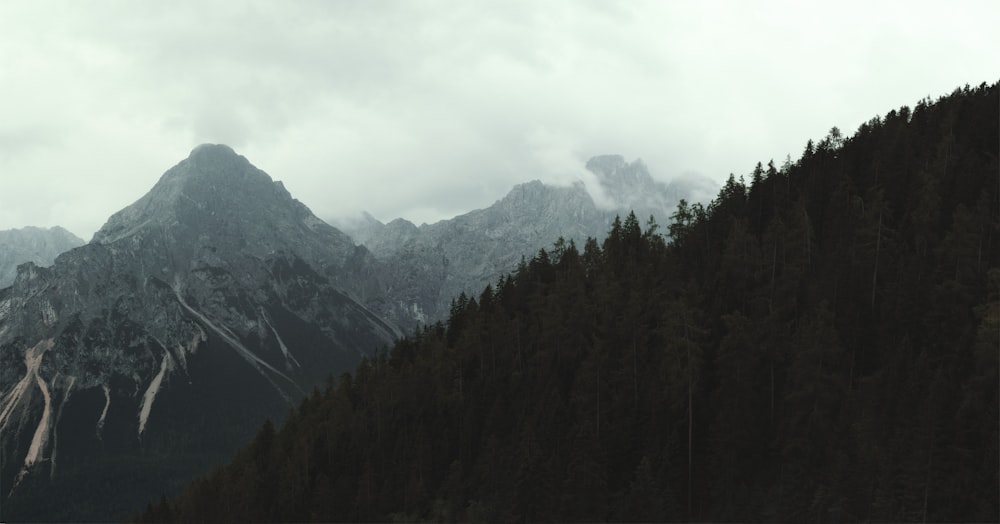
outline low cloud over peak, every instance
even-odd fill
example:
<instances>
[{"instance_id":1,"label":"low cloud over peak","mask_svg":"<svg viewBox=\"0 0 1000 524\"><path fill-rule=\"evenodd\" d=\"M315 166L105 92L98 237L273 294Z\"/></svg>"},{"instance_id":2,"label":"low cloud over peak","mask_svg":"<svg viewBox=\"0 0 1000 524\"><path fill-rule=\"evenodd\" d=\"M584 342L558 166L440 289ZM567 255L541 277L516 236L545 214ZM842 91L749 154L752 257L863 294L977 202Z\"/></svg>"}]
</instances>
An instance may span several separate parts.
<instances>
[{"instance_id":1,"label":"low cloud over peak","mask_svg":"<svg viewBox=\"0 0 1000 524\"><path fill-rule=\"evenodd\" d=\"M991 24L1000 12L995 2L962 2L948 13L906 5L848 2L822 16L793 2L679 4L644 0L618 5L557 0L552 2L462 3L195 3L99 5L11 3L0 5L0 52L9 57L0 103L5 119L0 125L0 228L62 225L86 238L113 212L138 198L195 143L226 143L273 176L323 217L366 209L380 217L404 216L420 224L488 205L515 183L536 178L557 184L589 177L582 165L591 157L608 151L645 161L656 178L668 182L687 172L722 182L729 173L748 173L756 162L798 154L808 138L819 138L834 124L847 133L875 115L963 85L996 80L995 62L983 51L1000 43Z\"/></svg>"}]
</instances>

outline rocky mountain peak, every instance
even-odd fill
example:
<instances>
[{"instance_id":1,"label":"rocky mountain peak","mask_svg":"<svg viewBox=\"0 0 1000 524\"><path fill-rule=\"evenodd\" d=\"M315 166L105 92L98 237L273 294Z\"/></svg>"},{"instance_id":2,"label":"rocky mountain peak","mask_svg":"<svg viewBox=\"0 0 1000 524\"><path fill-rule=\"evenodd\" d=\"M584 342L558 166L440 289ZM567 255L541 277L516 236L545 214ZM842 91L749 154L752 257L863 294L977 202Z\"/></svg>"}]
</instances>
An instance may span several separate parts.
<instances>
[{"instance_id":1,"label":"rocky mountain peak","mask_svg":"<svg viewBox=\"0 0 1000 524\"><path fill-rule=\"evenodd\" d=\"M343 225L370 251L385 270L382 275L384 286L392 292L369 301L368 306L408 331L417 324L446 318L453 298L464 292L468 296L476 296L488 284L495 283L498 276L515 269L522 256L531 258L542 248L551 248L553 240L562 237L583 246L589 236L601 240L617 215L623 217L633 210L643 222L651 215L664 223L678 198L687 196L653 179L642 160L627 162L622 155L604 155L592 157L585 167L593 173L598 181L597 188L580 181L570 185L548 185L536 179L517 185L491 206L435 223L418 227L401 219L386 224L373 220L358 220Z\"/></svg>"},{"instance_id":2,"label":"rocky mountain peak","mask_svg":"<svg viewBox=\"0 0 1000 524\"><path fill-rule=\"evenodd\" d=\"M230 186L236 184L245 186L250 185L249 189L260 191L275 188L271 186L279 186L281 194L288 196L280 182L274 182L269 175L253 166L246 158L238 154L229 146L221 144L203 144L194 148L186 159L177 166L187 168L176 170L173 175L182 178L190 193L188 196L196 197L200 194L199 189L215 189L220 188L227 191L235 188Z\"/></svg>"},{"instance_id":3,"label":"rocky mountain peak","mask_svg":"<svg viewBox=\"0 0 1000 524\"><path fill-rule=\"evenodd\" d=\"M295 251L314 261L328 258L331 251L339 255L323 264L339 264L353 251L354 245L346 235L317 218L306 206L293 198L283 186L226 145L204 144L193 149L188 157L164 173L158 182L145 196L112 216L94 236L94 243L110 245L128 238L137 245L152 237L167 244L167 251L175 254L175 258L209 263L217 250L239 255L262 257L277 251Z\"/></svg>"},{"instance_id":4,"label":"rocky mountain peak","mask_svg":"<svg viewBox=\"0 0 1000 524\"><path fill-rule=\"evenodd\" d=\"M360 358L399 335L398 330L358 302L369 252L355 246L346 235L322 221L269 176L225 145L202 145L165 173L146 195L111 217L90 243L60 254L48 269L30 261L19 265L9 287L0 286L0 473L0 504L40 508L38 520L53 521L43 500L50 493L87 483L100 484L107 464L127 464L129 479L156 476L138 456L157 455L173 465L177 455L200 454L200 458L175 470L160 485L175 485L178 479L234 450L265 417L276 418L328 375L354 368ZM137 504L120 493L103 493L99 503L86 502L105 511L92 520L106 521L123 509L108 504Z\"/></svg>"},{"instance_id":5,"label":"rocky mountain peak","mask_svg":"<svg viewBox=\"0 0 1000 524\"><path fill-rule=\"evenodd\" d=\"M667 186L653 179L641 158L628 163L622 155L602 155L591 158L586 164L586 168L597 176L600 186L600 191L610 200L614 208L625 211L632 210L639 216L647 217L651 214L663 215L663 211L671 208L673 204L668 196Z\"/></svg>"},{"instance_id":6,"label":"rocky mountain peak","mask_svg":"<svg viewBox=\"0 0 1000 524\"><path fill-rule=\"evenodd\" d=\"M59 254L84 244L84 241L62 227L56 226L48 229L28 226L24 228L0 231L0 289L12 284L17 274L18 265L29 262L45 267L51 265Z\"/></svg>"},{"instance_id":7,"label":"rocky mountain peak","mask_svg":"<svg viewBox=\"0 0 1000 524\"><path fill-rule=\"evenodd\" d=\"M591 158L586 165L586 169L597 175L604 189L616 190L620 191L632 187L650 188L654 186L655 182L651 176L645 164L641 159L637 159L630 163L625 161L624 157L620 155L602 155Z\"/></svg>"},{"instance_id":8,"label":"rocky mountain peak","mask_svg":"<svg viewBox=\"0 0 1000 524\"><path fill-rule=\"evenodd\" d=\"M170 227L177 223L190 222L214 222L213 217L223 210L238 210L244 206L239 204L255 204L276 198L292 199L282 187L277 187L267 174L257 169L244 158L225 145L204 144L195 148L186 159L164 173L156 184L147 194L131 205L113 215L94 237L95 242L107 244L132 235L149 226Z\"/></svg>"},{"instance_id":9,"label":"rocky mountain peak","mask_svg":"<svg viewBox=\"0 0 1000 524\"><path fill-rule=\"evenodd\" d=\"M616 154L606 154L604 155L598 155L593 157L588 160L585 166L588 170L596 174L608 176L616 171L625 167L628 165L623 156Z\"/></svg>"},{"instance_id":10,"label":"rocky mountain peak","mask_svg":"<svg viewBox=\"0 0 1000 524\"><path fill-rule=\"evenodd\" d=\"M188 159L192 161L226 162L235 159L241 159L244 161L247 159L237 154L230 146L223 144L217 144L203 143L193 148L189 155Z\"/></svg>"}]
</instances>

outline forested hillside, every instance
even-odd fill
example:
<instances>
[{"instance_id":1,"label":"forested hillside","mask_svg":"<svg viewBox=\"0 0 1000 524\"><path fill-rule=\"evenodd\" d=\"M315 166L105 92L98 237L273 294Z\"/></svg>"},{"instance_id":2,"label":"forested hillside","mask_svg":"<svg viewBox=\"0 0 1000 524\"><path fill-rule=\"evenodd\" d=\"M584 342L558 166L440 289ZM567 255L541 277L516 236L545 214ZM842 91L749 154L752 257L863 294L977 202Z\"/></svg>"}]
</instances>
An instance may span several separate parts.
<instances>
[{"instance_id":1,"label":"forested hillside","mask_svg":"<svg viewBox=\"0 0 1000 524\"><path fill-rule=\"evenodd\" d=\"M476 297L458 297L447 322L414 333L306 399L279 429L268 423L232 463L195 482L178 498L149 505L142 520L213 521L491 521L818 521L998 521L998 353L1000 349L1000 276L998 87L982 85L873 118L849 138L834 129L792 163L758 165L746 179L732 177L709 206L681 204L664 229L631 216L616 222L602 245L558 242Z\"/></svg>"}]
</instances>

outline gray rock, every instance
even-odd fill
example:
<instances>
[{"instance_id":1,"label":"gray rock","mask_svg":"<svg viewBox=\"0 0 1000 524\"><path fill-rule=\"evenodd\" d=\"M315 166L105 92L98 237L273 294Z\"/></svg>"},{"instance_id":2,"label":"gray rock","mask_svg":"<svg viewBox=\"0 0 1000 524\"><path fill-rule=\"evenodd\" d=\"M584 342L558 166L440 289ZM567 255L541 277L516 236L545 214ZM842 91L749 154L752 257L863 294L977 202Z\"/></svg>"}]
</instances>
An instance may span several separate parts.
<instances>
[{"instance_id":1,"label":"gray rock","mask_svg":"<svg viewBox=\"0 0 1000 524\"><path fill-rule=\"evenodd\" d=\"M31 262L40 266L50 266L59 254L84 244L83 240L63 228L57 226L49 229L33 227L0 231L0 288L6 287L12 284L17 273L17 266L26 262Z\"/></svg>"},{"instance_id":2,"label":"gray rock","mask_svg":"<svg viewBox=\"0 0 1000 524\"><path fill-rule=\"evenodd\" d=\"M463 292L472 297L558 238L574 239L580 248L587 237L603 238L615 217L634 210L642 221L652 213L664 224L686 189L655 182L641 161L628 163L620 156L596 157L586 164L599 184L589 191L582 182L564 188L534 181L519 185L491 206L420 228L402 218L384 224L368 215L345 225L361 245L317 217L276 182L225 145L202 145L164 174L147 195L112 216L89 243L60 254L48 268L42 260L19 265L9 287L0 288L0 500L8 520L114 520L223 460L251 438L266 416L278 421L298 399L330 374L353 369L361 358L419 325L446 318L452 299ZM47 501L51 493L69 493L56 506ZM121 488L121 477L146 482Z\"/></svg>"},{"instance_id":3,"label":"gray rock","mask_svg":"<svg viewBox=\"0 0 1000 524\"><path fill-rule=\"evenodd\" d=\"M633 210L643 225L650 216L665 225L680 199L693 196L689 188L674 183L667 185L653 179L641 159L628 164L619 154L593 157L585 167L595 175L598 185L591 193L582 181L568 187L546 185L537 180L516 186L506 196L489 207L419 228L401 218L384 225L367 214L359 220L339 223L351 236L370 250L376 260L368 262L378 267L381 292L369 292L363 299L367 306L406 331L424 323L445 319L450 309L451 301L461 293L474 297L504 274L514 270L522 257L530 258L543 248L550 248L556 239L574 240L580 250L588 237L603 239L617 215L623 218Z\"/></svg>"},{"instance_id":4,"label":"gray rock","mask_svg":"<svg viewBox=\"0 0 1000 524\"><path fill-rule=\"evenodd\" d=\"M329 374L351 370L364 355L390 342L399 331L358 303L341 283L366 254L341 232L318 219L280 185L226 146L202 145L164 175L148 194L111 217L88 244L60 255L50 269L22 263L11 286L0 291L0 483L16 507L30 506L50 482L94 483L113 464L124 464L137 479L181 457L203 457L186 468L176 467L153 488L162 490L207 467L205 462L224 459L249 438L266 417L277 419ZM61 501L109 510L105 515L74 515L75 519L111 520L113 509L145 503L131 493L106 493L107 500ZM57 520L43 511L41 520Z\"/></svg>"}]
</instances>

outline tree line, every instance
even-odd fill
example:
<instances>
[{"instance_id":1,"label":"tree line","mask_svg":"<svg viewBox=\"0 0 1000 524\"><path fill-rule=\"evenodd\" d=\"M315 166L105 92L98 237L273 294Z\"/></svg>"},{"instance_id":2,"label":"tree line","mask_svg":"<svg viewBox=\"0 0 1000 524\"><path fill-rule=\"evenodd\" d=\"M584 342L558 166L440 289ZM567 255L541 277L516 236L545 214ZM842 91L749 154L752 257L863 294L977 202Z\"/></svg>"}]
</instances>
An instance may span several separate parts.
<instances>
[{"instance_id":1,"label":"tree line","mask_svg":"<svg viewBox=\"0 0 1000 524\"><path fill-rule=\"evenodd\" d=\"M423 327L305 398L279 429L269 421L232 462L196 480L178 497L149 504L137 521L817 521L993 521L1000 519L998 383L1000 340L999 87L983 84L873 118L847 138L835 127L819 142L808 141L799 160L756 165L747 179L732 176L709 205L680 203L665 229L631 215L614 223L602 244L591 238L581 247L561 239L476 296L458 296L446 322Z\"/></svg>"}]
</instances>

